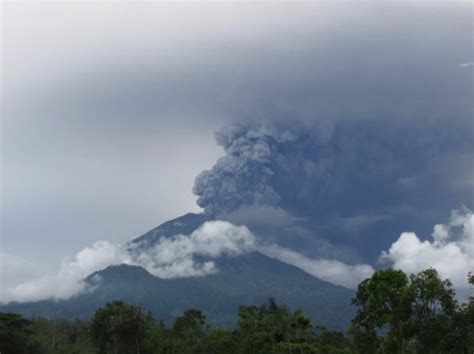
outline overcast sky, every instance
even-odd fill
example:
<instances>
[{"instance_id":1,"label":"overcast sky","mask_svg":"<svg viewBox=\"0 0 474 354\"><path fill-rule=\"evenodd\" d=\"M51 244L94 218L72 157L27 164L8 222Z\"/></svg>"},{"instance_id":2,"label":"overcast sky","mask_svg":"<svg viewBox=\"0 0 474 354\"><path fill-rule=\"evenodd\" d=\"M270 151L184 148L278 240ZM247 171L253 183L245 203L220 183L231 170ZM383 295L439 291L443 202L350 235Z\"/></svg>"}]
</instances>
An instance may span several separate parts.
<instances>
[{"instance_id":1,"label":"overcast sky","mask_svg":"<svg viewBox=\"0 0 474 354\"><path fill-rule=\"evenodd\" d=\"M209 169L224 152L214 141L213 132L232 121L268 120L330 123L337 119L361 119L406 120L415 126L442 121L447 125L462 127L465 135L472 126L472 4L385 3L355 4L195 4L117 3L49 4L15 3L2 4L2 48L1 251L49 267L99 239L124 242L169 219L190 211L199 211L192 190L194 179L202 170ZM472 175L470 154L458 175L466 184ZM470 204L469 195L458 204Z\"/></svg>"}]
</instances>

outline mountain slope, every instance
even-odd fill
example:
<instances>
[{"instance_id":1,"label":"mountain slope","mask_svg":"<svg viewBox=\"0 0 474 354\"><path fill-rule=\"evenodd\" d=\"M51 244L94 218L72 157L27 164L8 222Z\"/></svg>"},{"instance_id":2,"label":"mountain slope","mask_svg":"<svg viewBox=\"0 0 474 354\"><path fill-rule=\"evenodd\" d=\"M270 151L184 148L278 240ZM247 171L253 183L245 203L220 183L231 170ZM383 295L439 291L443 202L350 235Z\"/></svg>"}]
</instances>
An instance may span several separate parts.
<instances>
[{"instance_id":1,"label":"mountain slope","mask_svg":"<svg viewBox=\"0 0 474 354\"><path fill-rule=\"evenodd\" d=\"M86 318L92 315L97 308L109 301L119 299L132 303L140 304L154 313L155 318L170 322L178 315L188 308L199 308L207 314L211 325L234 325L239 305L262 304L270 297L293 308L301 306L314 322L341 329L348 325L354 313L350 303L353 291L315 278L295 267L271 258L257 252L253 252L235 257L223 256L214 260L218 271L205 277L196 277L173 279L161 279L153 276L141 267L124 265L112 266L92 274L86 279L93 290L74 297L68 300L54 301L50 300L19 304L13 303L0 307L0 311L11 311L31 315L77 318ZM167 222L134 240L131 244L138 243L141 247L150 246L161 237L169 237L179 233L189 234L207 219L203 215L187 214L182 217Z\"/></svg>"},{"instance_id":2,"label":"mountain slope","mask_svg":"<svg viewBox=\"0 0 474 354\"><path fill-rule=\"evenodd\" d=\"M147 245L149 246L155 243L162 237L168 237L180 234L187 235L191 233L206 221L210 220L203 214L188 213L184 215L166 222L136 238L129 243L131 245Z\"/></svg>"},{"instance_id":3,"label":"mountain slope","mask_svg":"<svg viewBox=\"0 0 474 354\"><path fill-rule=\"evenodd\" d=\"M220 271L213 275L202 277L171 279L162 279L154 277L141 267L122 265L109 267L88 277L88 281L93 284L99 275L101 280L93 291L76 296L68 300L55 301L51 300L20 304L13 303L1 307L0 311L11 311L31 315L39 315L51 317L88 318L99 307L109 301L119 299L132 303L140 304L152 312L157 319L164 319L167 323L188 308L198 308L206 312L212 324L231 325L235 322L239 305L258 304L265 302L268 297L275 297L278 302L286 304L293 308L301 306L314 322L342 329L348 324L353 312L350 306L350 299L353 294L350 290L327 283L314 278L295 267L280 262L258 253L252 253L236 258L221 258L217 263Z\"/></svg>"}]
</instances>

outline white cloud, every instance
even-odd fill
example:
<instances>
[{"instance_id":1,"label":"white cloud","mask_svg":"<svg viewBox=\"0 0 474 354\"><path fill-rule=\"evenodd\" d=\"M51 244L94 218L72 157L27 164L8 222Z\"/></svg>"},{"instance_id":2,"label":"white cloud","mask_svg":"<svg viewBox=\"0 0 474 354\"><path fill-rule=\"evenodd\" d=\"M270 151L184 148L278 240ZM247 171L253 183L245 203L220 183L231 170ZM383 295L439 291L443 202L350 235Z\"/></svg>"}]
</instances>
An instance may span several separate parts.
<instances>
[{"instance_id":1,"label":"white cloud","mask_svg":"<svg viewBox=\"0 0 474 354\"><path fill-rule=\"evenodd\" d=\"M456 289L462 290L468 288L468 284L466 278L469 271L474 271L474 215L467 207L460 210L456 210L452 211L450 219L448 223L435 225L432 234L432 240L428 240L422 241L415 233L409 232L402 233L397 241L392 244L388 251L382 252L381 260L391 262L394 268L401 269L408 273L416 273L430 267L435 268L443 278L449 278L453 283Z\"/></svg>"},{"instance_id":2,"label":"white cloud","mask_svg":"<svg viewBox=\"0 0 474 354\"><path fill-rule=\"evenodd\" d=\"M75 295L93 289L83 280L89 275L108 266L122 263L140 266L159 278L171 278L205 276L219 271L213 260L223 255L236 256L249 252L258 251L270 257L300 268L311 275L331 283L348 287L353 287L373 273L373 268L368 265L348 265L336 260L322 259L312 259L294 251L272 244L260 244L256 236L245 226L236 226L226 221L211 221L205 223L189 235L179 234L169 238L161 238L152 248L144 248L139 245L129 248L106 241L97 241L92 247L83 249L72 259L65 259L61 264L57 273L24 281L12 286L2 286L3 290L0 294L0 302L16 301L21 302L49 299L67 299ZM17 269L32 269L12 257L2 256L2 271L8 273Z\"/></svg>"},{"instance_id":3,"label":"white cloud","mask_svg":"<svg viewBox=\"0 0 474 354\"><path fill-rule=\"evenodd\" d=\"M348 265L340 261L327 259L312 259L290 249L284 248L274 244L261 244L246 226L237 226L225 221L212 221L204 224L190 235L177 235L171 238L162 238L153 249L146 252L141 252L135 259L136 264L142 266L155 276L162 278L171 278L191 276L204 276L218 271L213 261L199 263L194 260L194 256L201 256L216 258L225 254L234 256L253 251L257 251L270 257L295 266L313 276L331 283L351 288L356 286L359 282L370 276L374 270L370 265Z\"/></svg>"},{"instance_id":4,"label":"white cloud","mask_svg":"<svg viewBox=\"0 0 474 354\"><path fill-rule=\"evenodd\" d=\"M60 299L65 299L86 290L87 285L83 280L91 273L112 264L129 263L130 259L122 247L113 244L107 241L96 241L92 247L83 249L72 259L65 259L61 264L57 274L45 276L22 282L15 286L4 288L0 294L0 301L4 302L15 301L23 302L40 300L49 298ZM11 264L2 264L2 271L8 274L11 270Z\"/></svg>"},{"instance_id":5,"label":"white cloud","mask_svg":"<svg viewBox=\"0 0 474 354\"><path fill-rule=\"evenodd\" d=\"M272 244L259 247L259 251L268 256L279 260L285 263L296 266L311 275L322 280L338 285L350 288L354 288L363 280L371 276L374 271L373 267L365 264L349 265L336 260L326 259L312 259L292 250Z\"/></svg>"},{"instance_id":6,"label":"white cloud","mask_svg":"<svg viewBox=\"0 0 474 354\"><path fill-rule=\"evenodd\" d=\"M177 235L171 238L162 238L153 248L134 254L121 245L117 245L107 241L96 241L92 247L83 249L72 259L65 259L61 264L57 273L23 281L18 278L15 283L2 281L0 296L0 302L16 301L21 302L42 300L51 298L56 299L66 299L72 296L88 290L88 284L83 280L89 275L108 266L122 263L141 266L154 275L161 278L169 278L199 276L203 276L214 273L217 269L213 261L205 261L201 263L195 261L194 256L203 256L211 258L215 258L225 254L235 256L254 249L255 245L255 236L244 226L235 226L225 221L214 221L205 223L198 229L189 235ZM2 269L2 274L28 274L35 267L20 259L3 253L0 258Z\"/></svg>"},{"instance_id":7,"label":"white cloud","mask_svg":"<svg viewBox=\"0 0 474 354\"><path fill-rule=\"evenodd\" d=\"M236 226L228 222L222 221L213 221L205 223L188 236L186 235L177 235L171 238L161 238L155 246L145 252L140 252L134 259L137 265L141 266L148 270L151 274L161 278L171 278L191 276L203 276L217 272L214 262L208 261L201 264L195 261L194 256L203 256L211 258L216 258L222 255L227 255L236 256L255 249L256 238L245 226Z\"/></svg>"}]
</instances>

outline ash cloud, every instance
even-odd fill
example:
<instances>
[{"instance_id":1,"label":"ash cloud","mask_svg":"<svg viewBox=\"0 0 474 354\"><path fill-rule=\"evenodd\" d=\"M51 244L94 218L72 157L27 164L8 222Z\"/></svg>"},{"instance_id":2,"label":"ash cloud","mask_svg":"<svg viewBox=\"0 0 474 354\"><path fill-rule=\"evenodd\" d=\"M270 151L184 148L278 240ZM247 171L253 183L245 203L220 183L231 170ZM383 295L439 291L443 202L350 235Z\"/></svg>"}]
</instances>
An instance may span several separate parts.
<instances>
[{"instance_id":1,"label":"ash cloud","mask_svg":"<svg viewBox=\"0 0 474 354\"><path fill-rule=\"evenodd\" d=\"M472 182L474 155L471 121L463 119L455 119L449 124L443 119L420 119L416 124L411 120L359 119L306 122L299 120L291 122L271 119L263 122L242 122L227 126L216 133L216 141L224 150L225 155L219 159L213 167L197 176L193 191L197 196L197 202L209 216L248 226L255 232L273 242L280 237L276 234L287 233L282 245L295 248L313 257L327 257L328 253L343 261L355 262L376 260L381 249L387 248L393 241L394 230L411 227L426 235L427 225L432 225L450 210L463 203L471 207L473 192ZM305 228L311 236L303 239L291 231L291 225ZM321 239L329 242L329 251L320 249Z\"/></svg>"},{"instance_id":2,"label":"ash cloud","mask_svg":"<svg viewBox=\"0 0 474 354\"><path fill-rule=\"evenodd\" d=\"M50 5L10 4L5 8L4 79L2 118L4 125L2 229L4 249L24 256L54 259L58 253L65 254L105 235L117 235L122 241L133 232L193 208L194 199L187 195L189 178L213 161L215 150L207 144L207 133L233 120L239 123L217 133L217 141L226 153L214 167L198 176L194 189L199 203L209 215L245 225L268 242L277 239L280 246L300 251L305 257L338 259L347 263L373 263L383 249L388 249L400 232L410 229L422 236L449 211L463 203L472 209L473 187L472 64L472 18L469 3L380 3L362 5L330 3L189 5L157 4ZM188 262L181 269L195 269L196 265Z\"/></svg>"},{"instance_id":3,"label":"ash cloud","mask_svg":"<svg viewBox=\"0 0 474 354\"><path fill-rule=\"evenodd\" d=\"M257 205L264 205L283 208L301 215L329 214L335 212L363 220L365 216L353 214L372 211L370 215L380 215L380 208L385 209L401 204L401 199L413 204L418 203L417 198L423 196L434 200L456 191L455 197L462 195L461 191L472 191L469 186L455 181L469 178L471 171L467 163L473 159L470 126L468 121L454 122L450 127L443 121L420 121L419 126L410 121L361 120L345 121L335 121L331 134L322 134L317 124L310 125L299 122L287 123L238 123L224 128L216 133L216 142L224 148L225 156L221 157L211 169L203 172L196 178L193 192L198 196L197 203L210 215L218 215ZM381 214L377 220L387 218ZM452 167L447 171L441 171L448 166Z\"/></svg>"},{"instance_id":4,"label":"ash cloud","mask_svg":"<svg viewBox=\"0 0 474 354\"><path fill-rule=\"evenodd\" d=\"M278 204L281 198L270 183L274 172L272 167L278 147L278 143L274 136L268 134L264 134L259 130L249 130L241 125L232 125L216 133L216 142L225 149L226 155L218 160L216 164L211 170L202 172L196 179L193 191L198 197L197 202L199 206L203 207L206 213L212 215L234 211L241 206L249 206L253 204Z\"/></svg>"},{"instance_id":5,"label":"ash cloud","mask_svg":"<svg viewBox=\"0 0 474 354\"><path fill-rule=\"evenodd\" d=\"M317 128L320 143L330 142L340 129L338 121L369 119L382 122L406 121L397 138L399 147L413 129L433 135L431 120L444 120L444 125L438 124L437 135L457 125L462 141L472 125L458 126L459 117L472 120L472 67L458 64L472 62L472 17L469 3L396 3L346 4L325 2L182 5L166 3L129 3L115 4L52 4L10 3L5 7L2 52L2 89L3 166L2 229L4 249L37 262L68 254L106 235L114 235L119 242L174 215L197 209L191 194L192 177L214 162L218 155L208 133L235 119L248 131L249 121L287 122L285 129L299 137ZM421 210L408 200L405 206L400 200L390 210L365 211L381 188L362 191L340 186L338 181L358 172L358 164L338 171L331 156L313 157L290 178L287 194L282 179L276 184L273 158L281 153L281 143L270 146L270 163L229 157L210 174L205 174L197 191L208 213L218 213L252 203L274 203L293 217L316 214L313 209L336 213L332 220L390 213L394 210ZM465 165L459 160L460 154L452 154L452 164L430 162L421 177L416 164L409 165L399 184L409 199L425 199L428 193L418 193L418 185L425 186L426 179L440 179L438 189L427 183L439 200L435 204L429 194L426 202L438 206L446 198L448 210L466 201L461 198L453 204L444 184L455 171L462 171L456 181L462 186L473 182L465 168L473 163L468 153ZM333 240L339 237L330 223L318 216L318 227ZM315 193L315 183L304 183L307 172L328 176ZM367 145L367 138L361 132L350 146ZM301 202L305 193L313 193L319 198L313 202ZM221 187L213 178L219 173L225 177ZM244 190L241 180L256 184ZM393 227L413 225L395 220ZM440 220L445 210L427 220ZM382 143L387 132L382 126L381 135ZM311 127L296 128L303 121ZM377 252L390 244L377 245ZM216 201L216 194L228 200ZM290 159L290 168L299 163ZM378 229L378 235L391 233ZM238 177L228 178L230 171Z\"/></svg>"}]
</instances>

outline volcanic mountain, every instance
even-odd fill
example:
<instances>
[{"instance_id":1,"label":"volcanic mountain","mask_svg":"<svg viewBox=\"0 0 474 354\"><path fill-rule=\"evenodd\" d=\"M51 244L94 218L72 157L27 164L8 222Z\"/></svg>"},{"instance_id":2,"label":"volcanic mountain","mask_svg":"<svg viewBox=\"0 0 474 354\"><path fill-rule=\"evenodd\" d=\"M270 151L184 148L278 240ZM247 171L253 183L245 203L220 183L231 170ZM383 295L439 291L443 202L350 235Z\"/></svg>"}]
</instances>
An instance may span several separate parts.
<instances>
[{"instance_id":1,"label":"volcanic mountain","mask_svg":"<svg viewBox=\"0 0 474 354\"><path fill-rule=\"evenodd\" d=\"M217 269L215 273L204 276L186 277L166 279L155 277L142 267L123 264L111 266L89 275L86 280L89 286L87 291L66 300L47 300L24 303L11 303L0 307L0 311L10 311L24 314L29 316L38 315L50 317L89 318L97 308L109 301L119 300L142 305L153 313L155 318L170 323L187 308L197 308L205 312L211 325L231 325L235 323L239 305L262 304L270 297L292 308L301 307L315 323L341 329L347 326L354 313L349 301L354 294L352 290L317 279L298 268L267 256L257 251L253 251L237 256L223 255L213 260ZM175 235L188 235L209 219L203 214L190 213L166 222L131 241L128 245L136 251L145 248L151 247L164 238L169 238Z\"/></svg>"}]
</instances>

